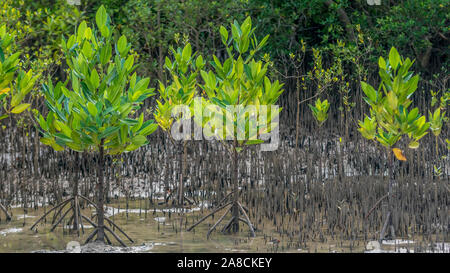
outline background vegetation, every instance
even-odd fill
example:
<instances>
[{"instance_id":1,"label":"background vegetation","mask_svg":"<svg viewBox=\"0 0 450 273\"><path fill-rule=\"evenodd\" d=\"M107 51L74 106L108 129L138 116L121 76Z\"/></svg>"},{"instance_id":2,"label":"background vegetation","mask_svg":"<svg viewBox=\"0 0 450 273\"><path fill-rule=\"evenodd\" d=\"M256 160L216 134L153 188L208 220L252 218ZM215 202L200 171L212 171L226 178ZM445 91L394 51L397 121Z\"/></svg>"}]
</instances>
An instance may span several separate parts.
<instances>
[{"instance_id":1,"label":"background vegetation","mask_svg":"<svg viewBox=\"0 0 450 273\"><path fill-rule=\"evenodd\" d=\"M83 20L94 21L95 12L101 4L105 5L117 29L129 39L141 64L137 72L151 78L155 87L157 78L164 80L169 77L164 68L164 59L170 52L170 47L190 43L193 50L204 56L215 54L223 60L226 56L225 48L221 42L218 28L236 20L241 21L250 15L253 19L258 40L270 33L269 42L259 54L272 61L271 72L283 82L287 91L282 97L280 103L288 109L282 115L287 125L294 125L296 118L297 101L302 101L322 92L331 104L330 118L340 120L338 129L344 129L345 124L363 117L362 91L359 82L363 79L372 84L378 76L377 63L378 56L386 56L392 46L396 47L401 54L416 60L412 69L420 72L422 80L416 100L428 106L431 99L430 88L434 91L444 91L448 88L449 46L450 28L449 20L450 3L444 0L381 1L381 6L368 5L366 1L332 0L293 1L275 0L228 0L220 1L198 0L99 0L81 0L79 5L70 5L64 0L6 0L1 3L0 24L4 24L17 35L17 46L25 55L22 65L42 74L41 84L49 74L64 79L66 65L61 62L62 51L59 47L61 35L73 32L76 25ZM312 117L306 104L301 106L300 115ZM309 118L304 120L307 127L309 123ZM349 113L354 106L353 114Z\"/></svg>"}]
</instances>

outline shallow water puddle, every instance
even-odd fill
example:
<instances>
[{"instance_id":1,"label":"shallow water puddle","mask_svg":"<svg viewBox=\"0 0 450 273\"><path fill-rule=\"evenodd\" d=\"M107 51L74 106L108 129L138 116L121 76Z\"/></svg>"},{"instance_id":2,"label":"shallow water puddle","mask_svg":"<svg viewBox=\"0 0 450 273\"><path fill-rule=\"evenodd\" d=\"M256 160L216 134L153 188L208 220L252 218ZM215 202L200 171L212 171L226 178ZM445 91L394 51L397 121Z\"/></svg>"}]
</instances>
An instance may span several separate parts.
<instances>
[{"instance_id":1,"label":"shallow water puddle","mask_svg":"<svg viewBox=\"0 0 450 273\"><path fill-rule=\"evenodd\" d=\"M167 208L153 209L149 209L146 211L143 209L133 209L127 208L129 209L118 208L107 206L106 206L104 211L106 216L110 217L116 214L126 213L135 214L144 214L145 212L150 213L191 213L200 211L203 207L203 209L207 209L208 208L208 204L202 204L198 207L188 208Z\"/></svg>"},{"instance_id":2,"label":"shallow water puddle","mask_svg":"<svg viewBox=\"0 0 450 273\"><path fill-rule=\"evenodd\" d=\"M395 240L385 240L383 241L383 245L401 245L414 244L414 241L410 240L402 240L397 239Z\"/></svg>"},{"instance_id":3,"label":"shallow water puddle","mask_svg":"<svg viewBox=\"0 0 450 273\"><path fill-rule=\"evenodd\" d=\"M17 218L18 220L26 218L36 218L36 216L21 214L23 215L17 215Z\"/></svg>"},{"instance_id":4,"label":"shallow water puddle","mask_svg":"<svg viewBox=\"0 0 450 273\"><path fill-rule=\"evenodd\" d=\"M23 229L21 228L10 228L8 229L0 230L0 235L2 236L6 236L8 234L13 233L17 233L22 232Z\"/></svg>"},{"instance_id":5,"label":"shallow water puddle","mask_svg":"<svg viewBox=\"0 0 450 273\"><path fill-rule=\"evenodd\" d=\"M257 252L294 252L298 253L311 252L414 252L415 241L398 239L394 241L387 241L378 249L366 250L367 242L361 241L338 241L327 238L326 242L312 241L299 244L295 238L277 233L276 228L269 221L263 225L264 229L257 231L257 238L250 238L247 226L241 225L241 232L237 235L227 235L220 233L221 225L212 233L210 240L206 239L206 233L219 216L208 220L198 226L189 233L185 229L206 214L208 210L197 207L186 209L187 213L175 213L178 209L160 207L156 209L137 209L131 205L129 209L123 209L123 204L114 204L107 207L107 211L111 213L110 219L114 220L135 242L131 243L121 234L115 230L128 246L127 248L119 247L116 241L112 241L115 245L100 249L93 248L87 251L120 252ZM38 232L30 231L30 227L38 217L44 213L44 209L30 210L25 215L23 209L15 208L13 212L13 219L10 223L0 222L0 252L28 252L44 250L49 251L65 251L68 243L72 241L78 242L82 245L92 230L92 225L83 225L85 233L79 237L75 234L67 232L69 227L66 220L53 232L49 232L53 215L47 218L46 224L38 225ZM449 243L436 245L435 252L450 252ZM81 212L87 216L91 216L94 210L86 209Z\"/></svg>"},{"instance_id":6,"label":"shallow water puddle","mask_svg":"<svg viewBox=\"0 0 450 273\"><path fill-rule=\"evenodd\" d=\"M393 248L392 247L394 244L393 240L382 243L381 248L376 248L372 250L365 251L365 253L414 253L416 252L413 246L414 242L410 241L398 240L400 242L394 245L397 247ZM436 243L431 247L430 245L426 250L420 252L431 253L450 253L450 243Z\"/></svg>"}]
</instances>

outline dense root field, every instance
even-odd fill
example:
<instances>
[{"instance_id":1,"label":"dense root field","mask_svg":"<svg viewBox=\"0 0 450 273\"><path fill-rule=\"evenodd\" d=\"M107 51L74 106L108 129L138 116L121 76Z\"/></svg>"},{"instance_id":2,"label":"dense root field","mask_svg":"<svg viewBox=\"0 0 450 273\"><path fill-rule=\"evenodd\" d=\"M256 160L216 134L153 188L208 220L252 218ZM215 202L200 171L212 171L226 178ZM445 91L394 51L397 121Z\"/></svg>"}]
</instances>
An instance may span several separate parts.
<instances>
[{"instance_id":1,"label":"dense root field","mask_svg":"<svg viewBox=\"0 0 450 273\"><path fill-rule=\"evenodd\" d=\"M176 190L178 162L170 157L178 152L172 145L155 145L164 142L164 138L155 140L147 149L118 158L108 158L113 167L106 172L107 201L106 214L120 225L135 241L127 251L178 251L195 252L199 251L318 252L360 252L369 250L368 242L378 240L386 209L385 199L375 205L386 193L387 185L386 166L382 164L383 149L370 148L371 153L360 153L363 144L340 144L338 140L315 142L305 137L301 148L295 149L285 140L277 152L263 153L249 150L239 169L241 199L256 230L257 238L250 238L248 228L242 222L240 235L226 235L215 231L207 241L205 233L223 213L217 213L204 224L187 233L186 228L218 206L221 200L230 192L228 170L223 168L228 159L220 146L213 142L197 142L188 149L188 173L186 181L186 195L193 203L182 208L173 207L173 197L164 202L170 188ZM72 152L55 153L50 150L41 150L39 162L41 177L33 177L33 153L17 154L13 157L2 155L2 202L12 207L13 221L9 223L0 222L1 240L0 251L12 251L63 250L67 242L74 240L83 243L89 231L90 224L79 239L76 234L68 235L67 218L53 233L49 232L53 215L37 226L38 234L29 229L33 222L54 204L71 195L74 178L79 180L79 193L94 199L95 171L91 167L96 159L90 155L76 161ZM395 251L446 251L442 243L449 243L449 176L431 177L428 154L420 151L406 155L415 159L400 163L405 171L395 173L393 220L398 241L388 241L381 249ZM92 216L95 210L82 202L85 215ZM222 229L228 218L224 218L224 223L216 228L218 232ZM448 172L448 164L441 170ZM435 243L441 243L438 249Z\"/></svg>"},{"instance_id":2,"label":"dense root field","mask_svg":"<svg viewBox=\"0 0 450 273\"><path fill-rule=\"evenodd\" d=\"M204 235L214 221L210 221L208 225L203 225L191 232L185 232L186 225L203 215L200 210L188 211L184 214L178 213L169 213L169 209L162 208L146 210L140 206L138 201L129 201L129 210L120 208L125 205L126 200L117 200L107 207L116 213L113 218L135 241L127 247L114 246L110 247L92 247L82 250L87 252L91 251L112 252L289 252L300 253L331 252L335 253L350 252L449 252L449 243L443 243L442 232L425 238L410 231L405 239L387 240L381 246L381 250L371 247L370 237L354 236L321 235L300 241L299 236L294 236L278 232L279 228L270 221L266 220L257 225L263 229L257 231L258 236L254 238L248 238L249 232L243 232L238 235L225 235L220 233L214 234L208 241ZM44 212L44 208L36 210L13 209L13 220L7 224L1 224L0 235L3 241L0 245L0 252L55 252L64 251L69 241L77 241L82 244L92 227L88 224L84 226L86 232L79 237L68 231L69 227L65 223L54 232L49 232L50 226L50 219L46 225L39 226L37 233L28 229L32 223ZM91 210L87 209L82 212L89 214Z\"/></svg>"}]
</instances>

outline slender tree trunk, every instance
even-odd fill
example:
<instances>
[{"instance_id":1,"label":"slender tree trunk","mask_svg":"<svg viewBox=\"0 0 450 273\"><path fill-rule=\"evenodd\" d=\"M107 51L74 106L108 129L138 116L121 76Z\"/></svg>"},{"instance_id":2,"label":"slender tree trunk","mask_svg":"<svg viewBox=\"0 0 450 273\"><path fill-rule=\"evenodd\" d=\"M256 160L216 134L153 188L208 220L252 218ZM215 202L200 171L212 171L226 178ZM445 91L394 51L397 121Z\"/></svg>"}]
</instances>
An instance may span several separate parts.
<instances>
[{"instance_id":1,"label":"slender tree trunk","mask_svg":"<svg viewBox=\"0 0 450 273\"><path fill-rule=\"evenodd\" d=\"M344 176L344 167L343 154L341 145L341 141L339 139L337 143L338 149L338 168L339 180L342 181L342 179Z\"/></svg>"},{"instance_id":2,"label":"slender tree trunk","mask_svg":"<svg viewBox=\"0 0 450 273\"><path fill-rule=\"evenodd\" d=\"M236 233L239 232L239 208L238 203L239 199L238 178L238 154L236 149L237 147L237 141L235 137L233 148L233 156L232 154L233 159L232 170L233 174L232 178L233 182L233 190L234 192L233 199L232 216L234 217L232 227L232 231Z\"/></svg>"},{"instance_id":3,"label":"slender tree trunk","mask_svg":"<svg viewBox=\"0 0 450 273\"><path fill-rule=\"evenodd\" d=\"M439 159L439 151L438 140L439 140L438 136L435 136L435 144L436 160L436 164Z\"/></svg>"},{"instance_id":4,"label":"slender tree trunk","mask_svg":"<svg viewBox=\"0 0 450 273\"><path fill-rule=\"evenodd\" d=\"M39 131L37 127L36 127L35 131L34 144L34 148L35 148L34 152L33 161L34 177L33 182L34 202L33 207L34 205L34 209L37 209L38 205L37 195L38 197L37 181L39 181L39 164L38 160L39 156L39 142L40 144L39 137Z\"/></svg>"},{"instance_id":5,"label":"slender tree trunk","mask_svg":"<svg viewBox=\"0 0 450 273\"><path fill-rule=\"evenodd\" d=\"M186 173L187 150L187 142L188 141L184 140L181 145L182 145L182 150L183 152L180 151L180 159L179 159L181 171L180 169L180 178L178 190L178 203L181 207L184 203L184 180Z\"/></svg>"},{"instance_id":6,"label":"slender tree trunk","mask_svg":"<svg viewBox=\"0 0 450 273\"><path fill-rule=\"evenodd\" d=\"M98 209L97 214L97 226L98 230L97 237L97 242L104 242L105 235L104 228L104 191L103 187L104 179L103 174L104 154L104 150L103 143L104 145L104 140L102 140L100 145L99 148L99 153L97 170L98 180L98 194L97 205Z\"/></svg>"},{"instance_id":7,"label":"slender tree trunk","mask_svg":"<svg viewBox=\"0 0 450 273\"><path fill-rule=\"evenodd\" d=\"M389 199L389 203L390 205L391 203L391 199L393 179L393 165L391 152L392 151L388 150L388 170L389 184L388 191ZM389 208L389 209L391 208L389 204Z\"/></svg>"},{"instance_id":8,"label":"slender tree trunk","mask_svg":"<svg viewBox=\"0 0 450 273\"><path fill-rule=\"evenodd\" d=\"M437 188L438 182L436 181L440 179L440 175L434 171L434 166L437 168L439 168L439 155L438 136L435 136L435 150L436 154L434 162L435 162L433 168L432 172L434 173L433 177L436 182L434 184L434 197L436 201L438 198L438 190Z\"/></svg>"},{"instance_id":9,"label":"slender tree trunk","mask_svg":"<svg viewBox=\"0 0 450 273\"><path fill-rule=\"evenodd\" d=\"M394 166L393 162L392 151L389 151L389 173L390 177L389 182L389 207L390 217L389 222L391 235L394 240L395 238L395 231L393 225L393 217L394 209L393 211L394 205L393 193L394 173Z\"/></svg>"},{"instance_id":10,"label":"slender tree trunk","mask_svg":"<svg viewBox=\"0 0 450 273\"><path fill-rule=\"evenodd\" d=\"M346 111L345 116L346 117L345 120L345 140L348 141L349 139L349 124L351 121L351 115L349 118L350 112L348 111Z\"/></svg>"},{"instance_id":11,"label":"slender tree trunk","mask_svg":"<svg viewBox=\"0 0 450 273\"><path fill-rule=\"evenodd\" d=\"M299 78L297 78L297 105L296 122L296 137L295 148L298 148L299 129L300 115L300 87Z\"/></svg>"},{"instance_id":12,"label":"slender tree trunk","mask_svg":"<svg viewBox=\"0 0 450 273\"><path fill-rule=\"evenodd\" d=\"M78 220L78 212L77 214L78 205L76 199L78 195L78 168L73 168L75 167L73 166L78 167L78 153L76 152L73 154L75 155L74 162L70 163L72 164L72 171L75 171L74 177L73 186L72 196L76 198L74 199L73 203L74 211L74 215L73 230L78 230L79 225Z\"/></svg>"},{"instance_id":13,"label":"slender tree trunk","mask_svg":"<svg viewBox=\"0 0 450 273\"><path fill-rule=\"evenodd\" d=\"M391 150L387 148L388 156L388 176L389 180L388 193L388 210L386 216L385 222L382 229L380 236L380 243L384 238L384 236L387 228L389 228L388 232L390 232L393 239L395 236L395 231L393 225L393 200L392 191L394 175L393 168L393 163L392 159Z\"/></svg>"},{"instance_id":14,"label":"slender tree trunk","mask_svg":"<svg viewBox=\"0 0 450 273\"><path fill-rule=\"evenodd\" d=\"M19 172L23 172L23 168L26 168L26 153L25 148L27 144L26 143L26 135L25 128L22 128L22 170ZM19 182L21 194L22 196L22 203L24 208L27 208L28 206L28 202L26 193L26 189L27 185L23 182Z\"/></svg>"}]
</instances>

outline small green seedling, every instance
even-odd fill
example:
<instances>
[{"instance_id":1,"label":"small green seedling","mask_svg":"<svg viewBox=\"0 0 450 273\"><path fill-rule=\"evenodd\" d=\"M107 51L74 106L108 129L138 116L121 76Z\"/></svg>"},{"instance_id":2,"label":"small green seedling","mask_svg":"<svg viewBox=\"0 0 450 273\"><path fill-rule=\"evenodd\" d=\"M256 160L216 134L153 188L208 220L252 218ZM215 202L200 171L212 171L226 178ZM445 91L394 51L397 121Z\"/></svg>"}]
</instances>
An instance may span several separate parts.
<instances>
[{"instance_id":1,"label":"small green seedling","mask_svg":"<svg viewBox=\"0 0 450 273\"><path fill-rule=\"evenodd\" d=\"M450 92L447 91L441 96L439 105L438 106L433 113L430 110L429 113L430 129L435 137L435 148L436 158L439 158L439 137L441 133L444 122L448 122L449 118L444 114L446 114L445 110L450 99ZM431 91L432 99L431 107L435 106L438 101L437 96L439 92L435 92Z\"/></svg>"},{"instance_id":2,"label":"small green seedling","mask_svg":"<svg viewBox=\"0 0 450 273\"><path fill-rule=\"evenodd\" d=\"M443 125L444 121L448 118L445 116L446 112L441 112L441 108L437 108L432 114L430 110L429 112L430 128L430 129L436 139L436 152L438 157L438 146L437 148L438 142L438 138L441 132Z\"/></svg>"},{"instance_id":3,"label":"small green seedling","mask_svg":"<svg viewBox=\"0 0 450 273\"><path fill-rule=\"evenodd\" d=\"M326 99L323 101L320 100L320 98L318 98L315 103L315 106L308 104L312 112L314 117L318 123L319 124L319 128L328 118L328 112L330 104L329 103L327 99Z\"/></svg>"}]
</instances>

